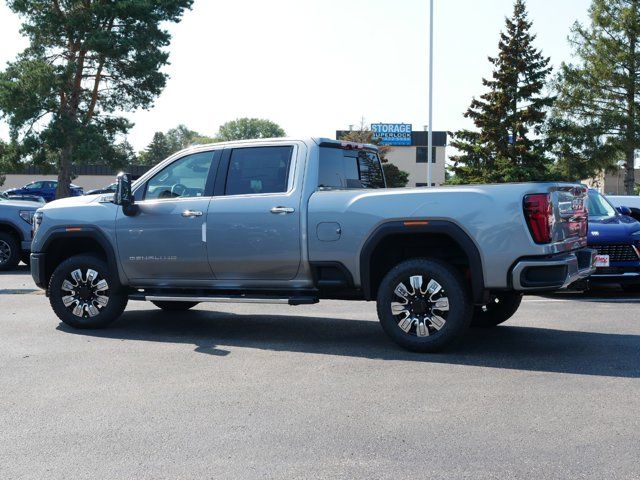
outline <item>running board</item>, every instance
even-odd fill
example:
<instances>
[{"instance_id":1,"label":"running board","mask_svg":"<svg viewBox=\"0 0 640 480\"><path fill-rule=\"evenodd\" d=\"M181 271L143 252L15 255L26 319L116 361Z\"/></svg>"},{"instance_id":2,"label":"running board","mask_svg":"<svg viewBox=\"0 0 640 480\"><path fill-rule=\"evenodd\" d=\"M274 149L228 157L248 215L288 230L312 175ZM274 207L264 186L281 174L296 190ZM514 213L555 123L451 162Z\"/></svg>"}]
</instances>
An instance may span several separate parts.
<instances>
[{"instance_id":1,"label":"running board","mask_svg":"<svg viewBox=\"0 0 640 480\"><path fill-rule=\"evenodd\" d=\"M283 304L294 305L313 304L318 303L319 299L317 297L309 296L279 297L271 296L247 296L243 295L231 296L215 296L217 295L205 296L171 295L147 295L143 293L135 293L128 296L130 300L156 301L159 302L163 301L172 302L200 302L219 303L244 303L267 304Z\"/></svg>"}]
</instances>

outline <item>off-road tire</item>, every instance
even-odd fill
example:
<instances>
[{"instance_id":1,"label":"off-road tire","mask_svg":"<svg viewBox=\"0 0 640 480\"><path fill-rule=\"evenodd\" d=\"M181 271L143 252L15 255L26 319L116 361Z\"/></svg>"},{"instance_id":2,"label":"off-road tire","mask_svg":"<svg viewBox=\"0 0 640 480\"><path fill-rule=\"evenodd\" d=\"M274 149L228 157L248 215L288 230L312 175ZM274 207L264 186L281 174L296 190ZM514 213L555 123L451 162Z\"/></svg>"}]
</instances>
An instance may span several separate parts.
<instances>
[{"instance_id":1,"label":"off-road tire","mask_svg":"<svg viewBox=\"0 0 640 480\"><path fill-rule=\"evenodd\" d=\"M192 302L170 301L153 301L152 303L156 306L164 311L171 312L177 312L186 311L196 306L200 302Z\"/></svg>"},{"instance_id":2,"label":"off-road tire","mask_svg":"<svg viewBox=\"0 0 640 480\"><path fill-rule=\"evenodd\" d=\"M110 271L108 265L99 257L91 255L78 255L69 258L60 263L54 271L49 282L48 293L51 306L60 320L73 328L86 329L94 329L106 327L120 317L128 303L128 297L125 291L114 289L117 283L114 277L118 273ZM91 317L88 310L82 312L82 317L73 313L72 307L77 304L65 306L63 298L71 296L79 299L81 294L71 295L71 291L63 289L64 280L75 282L71 273L80 270L83 279L88 279L90 270L97 272L96 281L105 280L108 286L107 290L99 290L100 296L108 298L108 302L102 307L95 307L99 313ZM77 282L80 291L82 288L82 282ZM88 292L92 289L88 287Z\"/></svg>"},{"instance_id":3,"label":"off-road tire","mask_svg":"<svg viewBox=\"0 0 640 480\"><path fill-rule=\"evenodd\" d=\"M514 315L518 309L521 303L523 295L517 292L500 292L491 295L491 301L486 305L482 307L475 307L471 324L472 327L487 328L496 326L506 321Z\"/></svg>"},{"instance_id":4,"label":"off-road tire","mask_svg":"<svg viewBox=\"0 0 640 480\"><path fill-rule=\"evenodd\" d=\"M386 274L379 286L377 297L377 313L382 327L392 340L405 349L420 352L436 352L449 345L467 329L471 320L473 306L467 283L456 268L438 259L416 258L401 262ZM415 295L407 304L409 315L403 320L404 312L399 315L392 313L392 301L397 309L401 298L395 292L401 283L407 287L407 279L411 282L414 276L421 276L422 287L417 289L411 284ZM446 298L447 307L445 323L441 324L446 312L438 308L433 304ZM433 294L429 294L428 288L433 279L442 288ZM438 314L440 329L430 319L435 310ZM412 324L406 332L401 326L405 320ZM433 301L437 292L443 296ZM427 337L423 335L426 326ZM427 293L421 293L426 287ZM408 321L416 316L414 321ZM420 318L425 319L421 324Z\"/></svg>"},{"instance_id":5,"label":"off-road tire","mask_svg":"<svg viewBox=\"0 0 640 480\"><path fill-rule=\"evenodd\" d=\"M21 250L19 241L15 236L7 232L0 232L0 248L2 248L2 256L0 256L0 271L14 270L18 265L20 261Z\"/></svg>"}]
</instances>

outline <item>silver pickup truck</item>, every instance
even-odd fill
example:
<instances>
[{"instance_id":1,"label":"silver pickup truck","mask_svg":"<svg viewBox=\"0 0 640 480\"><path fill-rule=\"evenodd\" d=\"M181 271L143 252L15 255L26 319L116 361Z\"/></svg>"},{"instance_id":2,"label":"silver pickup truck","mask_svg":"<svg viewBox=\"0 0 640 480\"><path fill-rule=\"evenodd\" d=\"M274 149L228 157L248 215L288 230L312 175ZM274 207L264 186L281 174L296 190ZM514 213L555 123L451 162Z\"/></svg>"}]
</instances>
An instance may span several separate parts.
<instances>
[{"instance_id":1,"label":"silver pickup truck","mask_svg":"<svg viewBox=\"0 0 640 480\"><path fill-rule=\"evenodd\" d=\"M201 302L258 302L302 305L325 299L376 300L379 319L385 332L401 346L418 351L437 351L462 333L468 325L493 326L505 321L517 310L523 294L560 289L593 272L594 251L586 248L587 218L585 205L586 189L579 184L535 183L417 189L387 189L376 147L319 138L277 139L214 144L180 151L148 172L132 185L127 174L120 174L116 194L69 198L50 203L36 212L30 269L37 285L46 290L53 310L62 321L76 328L106 327L123 313L128 300L146 300L167 311L186 311Z\"/></svg>"}]
</instances>

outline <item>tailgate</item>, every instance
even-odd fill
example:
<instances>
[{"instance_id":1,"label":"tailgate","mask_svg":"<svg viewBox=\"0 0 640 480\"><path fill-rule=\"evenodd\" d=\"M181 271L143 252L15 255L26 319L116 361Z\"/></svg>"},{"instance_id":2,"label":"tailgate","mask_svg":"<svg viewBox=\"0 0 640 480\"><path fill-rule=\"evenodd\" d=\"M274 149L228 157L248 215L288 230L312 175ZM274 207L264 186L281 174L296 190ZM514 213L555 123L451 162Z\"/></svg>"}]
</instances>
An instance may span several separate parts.
<instances>
[{"instance_id":1,"label":"tailgate","mask_svg":"<svg viewBox=\"0 0 640 480\"><path fill-rule=\"evenodd\" d=\"M584 186L580 185L567 185L565 186L555 186L551 188L551 202L553 210L552 239L552 243L561 244L565 246L562 250L570 250L581 247L586 246L587 242L588 221L587 200L588 189Z\"/></svg>"}]
</instances>

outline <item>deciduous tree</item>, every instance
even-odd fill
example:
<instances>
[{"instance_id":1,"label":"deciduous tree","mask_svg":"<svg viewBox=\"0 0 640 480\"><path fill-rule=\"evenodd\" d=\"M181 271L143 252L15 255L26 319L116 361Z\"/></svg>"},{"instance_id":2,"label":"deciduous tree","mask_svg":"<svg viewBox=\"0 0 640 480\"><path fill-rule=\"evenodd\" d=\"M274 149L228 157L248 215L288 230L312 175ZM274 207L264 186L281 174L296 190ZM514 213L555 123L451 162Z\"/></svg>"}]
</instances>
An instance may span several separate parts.
<instances>
[{"instance_id":1,"label":"deciduous tree","mask_svg":"<svg viewBox=\"0 0 640 480\"><path fill-rule=\"evenodd\" d=\"M190 129L183 124L169 130L165 133L161 132L156 132L151 142L144 151L140 152L137 163L144 165L154 165L165 159L169 156L178 151L193 145L205 144L215 142L214 138L208 137Z\"/></svg>"},{"instance_id":2,"label":"deciduous tree","mask_svg":"<svg viewBox=\"0 0 640 480\"><path fill-rule=\"evenodd\" d=\"M222 142L227 141L250 139L270 138L281 137L285 136L285 131L277 124L269 120L256 118L241 118L227 122L221 126L215 140Z\"/></svg>"},{"instance_id":3,"label":"deciduous tree","mask_svg":"<svg viewBox=\"0 0 640 480\"><path fill-rule=\"evenodd\" d=\"M37 162L54 165L58 172L58 198L68 196L73 165L83 162L110 162L123 160L122 155L129 149L116 147L116 142L131 128L131 123L116 112L150 107L165 85L168 76L160 70L168 61L169 34L166 28L167 23L179 21L184 11L190 8L193 0L138 1L134 0L109 1L101 0L7 0L8 7L22 18L22 33L29 39L29 45L0 75L0 111L9 124L14 160Z\"/></svg>"}]
</instances>

